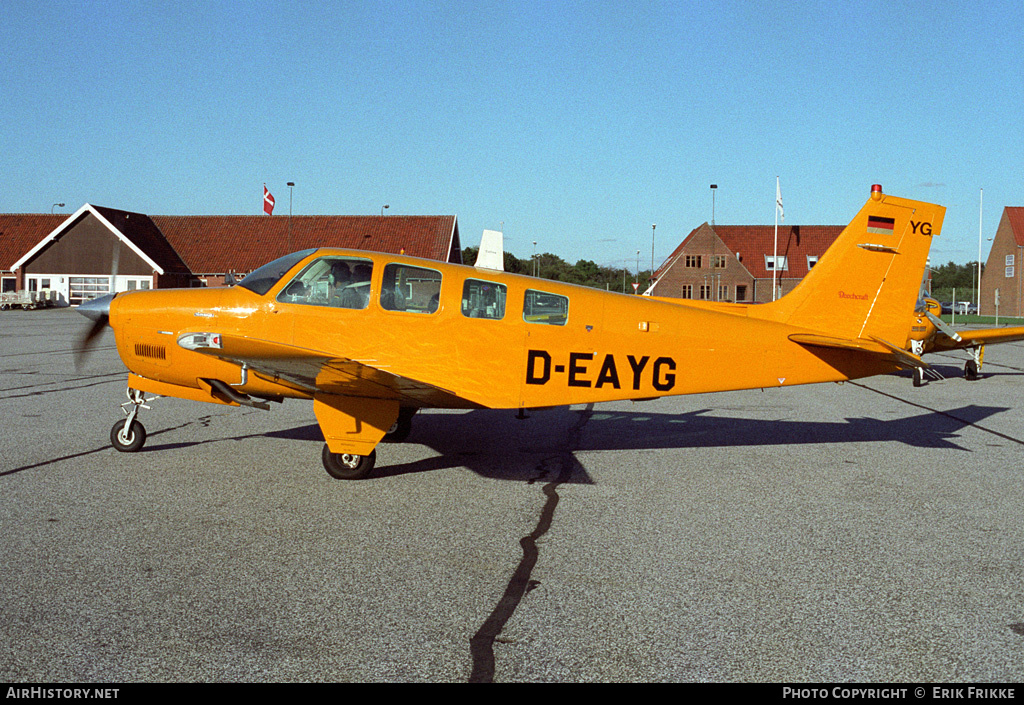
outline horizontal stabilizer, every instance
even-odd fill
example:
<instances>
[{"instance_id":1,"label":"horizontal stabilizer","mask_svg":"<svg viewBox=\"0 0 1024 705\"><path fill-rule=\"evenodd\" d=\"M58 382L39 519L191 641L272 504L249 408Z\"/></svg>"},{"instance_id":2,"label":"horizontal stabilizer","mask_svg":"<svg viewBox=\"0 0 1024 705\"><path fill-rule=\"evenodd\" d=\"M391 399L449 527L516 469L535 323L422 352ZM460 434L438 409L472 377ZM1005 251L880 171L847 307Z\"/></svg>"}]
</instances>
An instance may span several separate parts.
<instances>
[{"instance_id":1,"label":"horizontal stabilizer","mask_svg":"<svg viewBox=\"0 0 1024 705\"><path fill-rule=\"evenodd\" d=\"M817 334L801 334L790 334L789 339L794 342L807 346L848 350L887 357L896 359L899 364L906 367L929 368L928 364L922 361L921 358L901 349L894 345L874 336L870 339L859 338L855 339L840 338Z\"/></svg>"}]
</instances>

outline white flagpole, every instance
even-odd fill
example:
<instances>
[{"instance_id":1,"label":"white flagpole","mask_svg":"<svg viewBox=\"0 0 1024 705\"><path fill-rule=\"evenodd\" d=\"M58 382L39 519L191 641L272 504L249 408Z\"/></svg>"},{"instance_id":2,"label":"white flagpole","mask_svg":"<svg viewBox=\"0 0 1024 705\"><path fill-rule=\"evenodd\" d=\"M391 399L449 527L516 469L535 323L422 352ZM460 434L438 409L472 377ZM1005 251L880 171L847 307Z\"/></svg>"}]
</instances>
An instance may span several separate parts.
<instances>
[{"instance_id":1,"label":"white flagpole","mask_svg":"<svg viewBox=\"0 0 1024 705\"><path fill-rule=\"evenodd\" d=\"M779 210L781 206L781 194L779 182L779 178L777 175L777 196L775 212L775 233L773 255L773 295L772 300L775 301L777 297L776 274L778 265L777 252Z\"/></svg>"},{"instance_id":2,"label":"white flagpole","mask_svg":"<svg viewBox=\"0 0 1024 705\"><path fill-rule=\"evenodd\" d=\"M983 223L983 189L980 189L979 202L979 246L977 267L978 277L977 300L977 310L980 315L981 303L981 263Z\"/></svg>"}]
</instances>

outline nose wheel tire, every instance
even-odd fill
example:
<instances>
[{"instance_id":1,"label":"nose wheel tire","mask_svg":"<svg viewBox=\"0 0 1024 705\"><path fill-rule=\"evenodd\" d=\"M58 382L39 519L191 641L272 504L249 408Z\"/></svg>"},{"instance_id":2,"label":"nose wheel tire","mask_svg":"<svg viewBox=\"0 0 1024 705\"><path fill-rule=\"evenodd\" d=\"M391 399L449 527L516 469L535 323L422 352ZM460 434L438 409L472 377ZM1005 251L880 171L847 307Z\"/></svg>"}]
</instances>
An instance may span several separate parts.
<instances>
[{"instance_id":1,"label":"nose wheel tire","mask_svg":"<svg viewBox=\"0 0 1024 705\"><path fill-rule=\"evenodd\" d=\"M329 474L336 479L352 480L365 478L372 470L375 464L376 452L375 448L369 455L363 456L343 453L337 454L330 451L329 446L325 443L322 453L323 466Z\"/></svg>"},{"instance_id":2,"label":"nose wheel tire","mask_svg":"<svg viewBox=\"0 0 1024 705\"><path fill-rule=\"evenodd\" d=\"M146 431L140 422L133 420L124 419L114 424L110 432L110 440L112 445L117 451L124 452L135 452L142 448L146 439Z\"/></svg>"}]
</instances>

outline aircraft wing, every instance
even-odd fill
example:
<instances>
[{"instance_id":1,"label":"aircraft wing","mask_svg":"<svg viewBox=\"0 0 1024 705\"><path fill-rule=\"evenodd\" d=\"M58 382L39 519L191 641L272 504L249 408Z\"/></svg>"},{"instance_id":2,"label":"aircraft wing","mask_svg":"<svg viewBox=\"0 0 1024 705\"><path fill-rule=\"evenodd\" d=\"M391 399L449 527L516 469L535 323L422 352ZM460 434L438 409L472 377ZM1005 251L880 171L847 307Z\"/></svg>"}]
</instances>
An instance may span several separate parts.
<instances>
[{"instance_id":1,"label":"aircraft wing","mask_svg":"<svg viewBox=\"0 0 1024 705\"><path fill-rule=\"evenodd\" d=\"M357 360L339 357L323 352L280 343L241 336L216 334L195 333L181 335L177 343L184 348L244 366L267 380L311 393L318 392L353 397L396 400L407 406L441 406L453 408L476 408L480 405L462 397L449 390L390 372L387 365L375 360Z\"/></svg>"},{"instance_id":2,"label":"aircraft wing","mask_svg":"<svg viewBox=\"0 0 1024 705\"><path fill-rule=\"evenodd\" d=\"M958 341L941 332L935 336L930 352L951 350L968 348L982 345L1003 343L1024 340L1024 327L1011 327L1007 328L1000 328L958 331L960 340Z\"/></svg>"}]
</instances>

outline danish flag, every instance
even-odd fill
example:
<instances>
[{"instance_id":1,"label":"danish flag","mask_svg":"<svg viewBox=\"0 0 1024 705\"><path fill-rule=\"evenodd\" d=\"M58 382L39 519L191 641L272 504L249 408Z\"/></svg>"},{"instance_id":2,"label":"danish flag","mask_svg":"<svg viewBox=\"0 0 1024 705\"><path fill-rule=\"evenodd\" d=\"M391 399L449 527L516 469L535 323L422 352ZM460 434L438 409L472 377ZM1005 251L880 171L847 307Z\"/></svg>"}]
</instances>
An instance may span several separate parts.
<instances>
[{"instance_id":1,"label":"danish flag","mask_svg":"<svg viewBox=\"0 0 1024 705\"><path fill-rule=\"evenodd\" d=\"M266 215L271 215L275 204L275 200L264 183L264 210Z\"/></svg>"}]
</instances>

